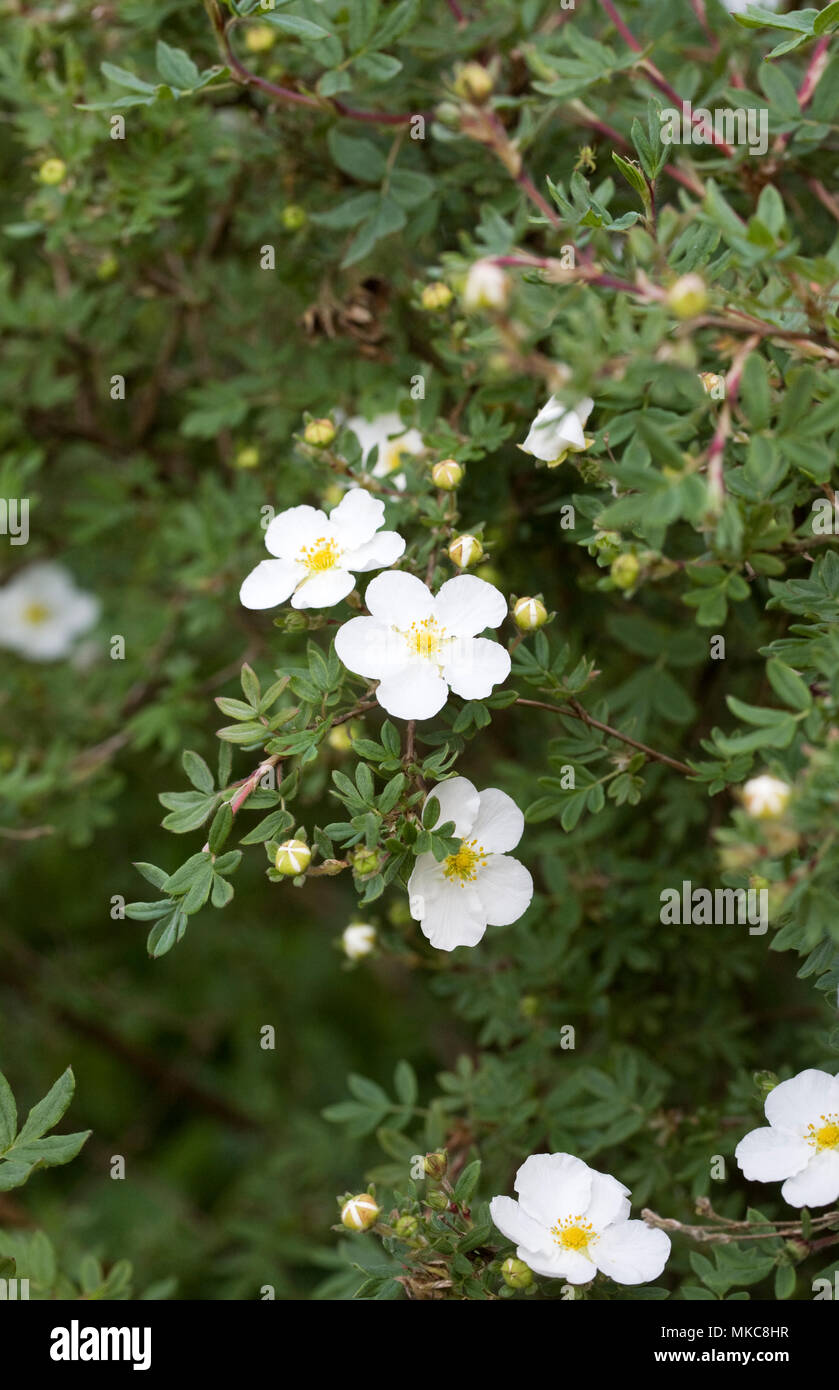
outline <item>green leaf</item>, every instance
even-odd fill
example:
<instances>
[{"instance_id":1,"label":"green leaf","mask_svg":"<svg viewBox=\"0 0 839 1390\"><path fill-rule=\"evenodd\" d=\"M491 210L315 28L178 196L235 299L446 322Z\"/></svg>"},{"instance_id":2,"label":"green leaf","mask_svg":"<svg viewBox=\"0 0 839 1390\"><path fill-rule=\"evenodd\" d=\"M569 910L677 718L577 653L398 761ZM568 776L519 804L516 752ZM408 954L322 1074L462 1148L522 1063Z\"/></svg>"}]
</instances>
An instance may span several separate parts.
<instances>
[{"instance_id":1,"label":"green leaf","mask_svg":"<svg viewBox=\"0 0 839 1390\"><path fill-rule=\"evenodd\" d=\"M771 684L779 698L792 708L801 711L810 709L812 705L812 697L809 689L797 672L777 659L770 659L767 663L767 674Z\"/></svg>"},{"instance_id":2,"label":"green leaf","mask_svg":"<svg viewBox=\"0 0 839 1390\"><path fill-rule=\"evenodd\" d=\"M189 780L195 788L204 793L211 793L214 789L214 780L211 772L205 760L198 754L190 750L184 750L182 757L182 764Z\"/></svg>"},{"instance_id":3,"label":"green leaf","mask_svg":"<svg viewBox=\"0 0 839 1390\"><path fill-rule=\"evenodd\" d=\"M386 168L386 156L373 141L365 137L345 132L336 125L330 131L327 137L327 144L334 163L344 172L363 181L378 183L384 175Z\"/></svg>"},{"instance_id":4,"label":"green leaf","mask_svg":"<svg viewBox=\"0 0 839 1390\"><path fill-rule=\"evenodd\" d=\"M16 1134L17 1122L17 1109L11 1088L5 1076L0 1071L0 1153L10 1145Z\"/></svg>"},{"instance_id":5,"label":"green leaf","mask_svg":"<svg viewBox=\"0 0 839 1390\"><path fill-rule=\"evenodd\" d=\"M260 14L260 22L270 24L293 36L305 39L321 39L330 37L330 31L315 22L293 15L283 15L273 11Z\"/></svg>"},{"instance_id":6,"label":"green leaf","mask_svg":"<svg viewBox=\"0 0 839 1390\"><path fill-rule=\"evenodd\" d=\"M454 1193L455 1201L462 1205L468 1205L477 1187L480 1178L482 1165L480 1160L474 1160L464 1168L455 1186Z\"/></svg>"},{"instance_id":7,"label":"green leaf","mask_svg":"<svg viewBox=\"0 0 839 1390\"><path fill-rule=\"evenodd\" d=\"M164 83L177 90L190 91L199 85L201 78L199 70L184 50L172 47L160 39L156 46L156 64L158 73Z\"/></svg>"},{"instance_id":8,"label":"green leaf","mask_svg":"<svg viewBox=\"0 0 839 1390\"><path fill-rule=\"evenodd\" d=\"M59 1121L67 1109L73 1097L75 1086L73 1071L69 1066L41 1101L30 1110L17 1142L22 1143L41 1137Z\"/></svg>"}]
</instances>

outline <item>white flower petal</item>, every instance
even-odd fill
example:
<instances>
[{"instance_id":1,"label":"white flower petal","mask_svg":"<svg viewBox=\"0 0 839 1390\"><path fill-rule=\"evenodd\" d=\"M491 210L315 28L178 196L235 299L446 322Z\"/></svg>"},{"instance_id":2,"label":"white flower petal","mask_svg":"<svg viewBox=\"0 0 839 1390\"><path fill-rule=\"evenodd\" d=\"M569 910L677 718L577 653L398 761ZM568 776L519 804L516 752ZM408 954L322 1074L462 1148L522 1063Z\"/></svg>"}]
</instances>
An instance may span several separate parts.
<instances>
[{"instance_id":1,"label":"white flower petal","mask_svg":"<svg viewBox=\"0 0 839 1390\"><path fill-rule=\"evenodd\" d=\"M440 624L450 636L473 637L489 628L497 628L507 615L508 606L505 597L496 587L473 575L461 575L444 582L435 598L435 614Z\"/></svg>"},{"instance_id":2,"label":"white flower petal","mask_svg":"<svg viewBox=\"0 0 839 1390\"><path fill-rule=\"evenodd\" d=\"M429 795L437 798L440 805L440 814L435 824L440 825L452 820L455 825L455 837L462 839L470 836L481 805L483 794L479 794L473 784L465 777L456 777L435 785Z\"/></svg>"},{"instance_id":3,"label":"white flower petal","mask_svg":"<svg viewBox=\"0 0 839 1390\"><path fill-rule=\"evenodd\" d=\"M435 716L445 704L448 697L447 683L424 661L414 661L387 674L381 681L376 692L377 701L386 712L396 717L411 720L424 720Z\"/></svg>"},{"instance_id":4,"label":"white flower petal","mask_svg":"<svg viewBox=\"0 0 839 1390\"><path fill-rule=\"evenodd\" d=\"M340 544L344 549L352 550L367 543L384 522L385 509L383 501L364 489L355 487L351 489L331 512L330 523L335 529Z\"/></svg>"},{"instance_id":5,"label":"white flower petal","mask_svg":"<svg viewBox=\"0 0 839 1390\"><path fill-rule=\"evenodd\" d=\"M421 922L426 913L428 903L440 893L446 884L442 864L436 860L431 852L417 856L408 882L409 908L412 918Z\"/></svg>"},{"instance_id":6,"label":"white flower petal","mask_svg":"<svg viewBox=\"0 0 839 1390\"><path fill-rule=\"evenodd\" d=\"M404 552L406 543L403 537L392 531L383 531L373 536L368 542L344 553L341 562L344 567L356 573L360 573L379 568L386 568L393 564Z\"/></svg>"},{"instance_id":7,"label":"white flower petal","mask_svg":"<svg viewBox=\"0 0 839 1390\"><path fill-rule=\"evenodd\" d=\"M518 1202L508 1196L495 1196L490 1203L490 1213L492 1221L501 1233L516 1244L534 1252L552 1253L555 1247L553 1239L548 1228L541 1225L526 1213Z\"/></svg>"},{"instance_id":8,"label":"white flower petal","mask_svg":"<svg viewBox=\"0 0 839 1390\"><path fill-rule=\"evenodd\" d=\"M590 1201L592 1180L592 1171L581 1159L566 1153L530 1155L517 1171L514 1186L524 1211L542 1225L549 1228L568 1217L584 1214Z\"/></svg>"},{"instance_id":9,"label":"white flower petal","mask_svg":"<svg viewBox=\"0 0 839 1390\"><path fill-rule=\"evenodd\" d=\"M407 630L414 621L421 621L434 613L434 602L430 590L419 578L406 572L396 571L379 575L368 585L365 596L365 603L371 614L382 622Z\"/></svg>"},{"instance_id":10,"label":"white flower petal","mask_svg":"<svg viewBox=\"0 0 839 1390\"><path fill-rule=\"evenodd\" d=\"M334 537L334 532L324 512L307 505L302 505L282 511L269 523L265 535L265 545L269 552L280 559L297 560L302 547L323 536L330 538Z\"/></svg>"},{"instance_id":11,"label":"white flower petal","mask_svg":"<svg viewBox=\"0 0 839 1390\"><path fill-rule=\"evenodd\" d=\"M351 619L340 627L335 635L335 649L340 661L352 672L370 678L379 679L404 667L406 655L404 642L395 640L391 629L374 618L362 616Z\"/></svg>"},{"instance_id":12,"label":"white flower petal","mask_svg":"<svg viewBox=\"0 0 839 1390\"><path fill-rule=\"evenodd\" d=\"M517 860L505 855L490 855L485 865L479 869L476 880L476 888L486 913L488 926L507 926L518 920L529 907L533 894L533 882L529 871Z\"/></svg>"},{"instance_id":13,"label":"white flower petal","mask_svg":"<svg viewBox=\"0 0 839 1390\"><path fill-rule=\"evenodd\" d=\"M452 645L443 668L443 674L454 692L466 699L481 699L490 695L494 686L503 682L508 677L511 667L511 656L500 644L488 638L463 638Z\"/></svg>"},{"instance_id":14,"label":"white flower petal","mask_svg":"<svg viewBox=\"0 0 839 1390\"><path fill-rule=\"evenodd\" d=\"M517 1247L517 1255L532 1271L545 1277L560 1279L572 1284L582 1284L590 1282L596 1276L597 1268L593 1262L575 1251L555 1245L552 1252L533 1251L523 1246Z\"/></svg>"},{"instance_id":15,"label":"white flower petal","mask_svg":"<svg viewBox=\"0 0 839 1390\"><path fill-rule=\"evenodd\" d=\"M520 841L524 828L524 816L512 798L498 788L488 788L480 793L480 803L476 818L471 828L471 834L483 848L493 854L504 853L514 848Z\"/></svg>"},{"instance_id":16,"label":"white flower petal","mask_svg":"<svg viewBox=\"0 0 839 1390\"><path fill-rule=\"evenodd\" d=\"M468 885L447 883L445 889L425 902L425 911L421 923L422 932L436 949L450 951L459 946L475 946L484 935L486 923L477 893Z\"/></svg>"},{"instance_id":17,"label":"white flower petal","mask_svg":"<svg viewBox=\"0 0 839 1390\"><path fill-rule=\"evenodd\" d=\"M735 1159L748 1181L780 1181L801 1171L809 1161L813 1152L811 1146L798 1136L770 1127L762 1127L749 1132L738 1144L735 1151Z\"/></svg>"},{"instance_id":18,"label":"white flower petal","mask_svg":"<svg viewBox=\"0 0 839 1390\"><path fill-rule=\"evenodd\" d=\"M657 1278L663 1270L670 1254L671 1241L664 1231L648 1226L640 1219L621 1222L605 1231L594 1245L592 1253L600 1270L616 1282L625 1285L636 1285Z\"/></svg>"},{"instance_id":19,"label":"white flower petal","mask_svg":"<svg viewBox=\"0 0 839 1390\"><path fill-rule=\"evenodd\" d=\"M298 583L306 574L305 567L285 560L275 559L261 561L244 580L239 591L240 602L248 609L261 610L273 607L286 601L294 591Z\"/></svg>"},{"instance_id":20,"label":"white flower petal","mask_svg":"<svg viewBox=\"0 0 839 1390\"><path fill-rule=\"evenodd\" d=\"M601 1233L605 1228L626 1220L630 1212L629 1189L612 1176L592 1170L592 1186L590 1202L585 1214L586 1221L590 1222L596 1232Z\"/></svg>"},{"instance_id":21,"label":"white flower petal","mask_svg":"<svg viewBox=\"0 0 839 1390\"><path fill-rule=\"evenodd\" d=\"M326 608L336 605L351 592L355 586L354 576L344 568L335 567L324 571L308 573L298 587L291 601L291 606L296 609Z\"/></svg>"},{"instance_id":22,"label":"white flower petal","mask_svg":"<svg viewBox=\"0 0 839 1390\"><path fill-rule=\"evenodd\" d=\"M782 1198L794 1207L817 1207L832 1204L839 1198L839 1150L834 1148L818 1151L805 1168L794 1176L788 1178L781 1189Z\"/></svg>"},{"instance_id":23,"label":"white flower petal","mask_svg":"<svg viewBox=\"0 0 839 1390\"><path fill-rule=\"evenodd\" d=\"M839 1081L828 1073L817 1069L806 1069L792 1078L779 1084L768 1094L765 1104L765 1116L772 1126L791 1133L802 1134L823 1114L839 1110Z\"/></svg>"}]
</instances>

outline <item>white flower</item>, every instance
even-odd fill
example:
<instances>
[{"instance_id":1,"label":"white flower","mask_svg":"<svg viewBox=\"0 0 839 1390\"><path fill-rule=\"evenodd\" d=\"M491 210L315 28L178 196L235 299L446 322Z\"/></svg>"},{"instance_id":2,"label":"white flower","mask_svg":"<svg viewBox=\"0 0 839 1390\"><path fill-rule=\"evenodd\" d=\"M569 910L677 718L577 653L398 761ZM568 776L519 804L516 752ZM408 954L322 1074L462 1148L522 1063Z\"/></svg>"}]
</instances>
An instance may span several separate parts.
<instances>
[{"instance_id":1,"label":"white flower","mask_svg":"<svg viewBox=\"0 0 839 1390\"><path fill-rule=\"evenodd\" d=\"M327 518L323 511L304 505L285 510L270 522L265 535L266 547L276 559L261 561L242 583L239 598L248 609L264 609L276 606L291 597L291 606L297 609L334 606L347 596L355 586L354 574L392 565L403 553L406 541L395 532L379 530L384 520L384 503L363 489L355 488L348 492Z\"/></svg>"},{"instance_id":2,"label":"white flower","mask_svg":"<svg viewBox=\"0 0 839 1390\"><path fill-rule=\"evenodd\" d=\"M406 572L397 571L377 576L366 589L365 602L371 616L352 618L336 632L335 651L348 670L380 682L375 697L387 713L403 719L427 719L437 714L447 701L449 688L465 699L483 699L510 674L511 662L508 652L500 644L476 635L488 627L497 627L505 618L508 604L498 589L475 576L458 576L444 583L435 598L422 580Z\"/></svg>"},{"instance_id":3,"label":"white flower","mask_svg":"<svg viewBox=\"0 0 839 1390\"><path fill-rule=\"evenodd\" d=\"M818 1207L833 1203L839 1196L839 1077L820 1070L808 1069L774 1087L767 1096L764 1109L769 1126L750 1131L737 1145L735 1156L746 1180L768 1182L785 1180L780 1195L792 1206Z\"/></svg>"},{"instance_id":4,"label":"white flower","mask_svg":"<svg viewBox=\"0 0 839 1390\"><path fill-rule=\"evenodd\" d=\"M490 1203L491 1218L499 1230L517 1245L517 1256L536 1273L578 1284L590 1282L599 1270L619 1284L634 1285L654 1279L662 1272L670 1253L670 1240L664 1232L639 1220L629 1220L629 1190L612 1176L598 1173L578 1158L565 1153L531 1155L518 1170L514 1184L520 1200L497 1196Z\"/></svg>"},{"instance_id":5,"label":"white flower","mask_svg":"<svg viewBox=\"0 0 839 1390\"><path fill-rule=\"evenodd\" d=\"M45 661L61 658L69 654L76 638L96 622L101 606L97 598L76 588L72 576L60 565L46 562L32 564L16 575L0 592L0 645L32 660Z\"/></svg>"},{"instance_id":6,"label":"white flower","mask_svg":"<svg viewBox=\"0 0 839 1390\"><path fill-rule=\"evenodd\" d=\"M589 446L584 433L584 427L593 407L592 398L584 398L574 409L569 409L555 396L551 396L532 422L527 438L519 448L552 466L560 464L570 452L581 452Z\"/></svg>"},{"instance_id":7,"label":"white flower","mask_svg":"<svg viewBox=\"0 0 839 1390\"><path fill-rule=\"evenodd\" d=\"M361 959L369 954L375 948L377 931L371 924L352 924L345 929L341 938L343 949L348 959L353 961Z\"/></svg>"},{"instance_id":8,"label":"white flower","mask_svg":"<svg viewBox=\"0 0 839 1390\"><path fill-rule=\"evenodd\" d=\"M358 416L350 418L346 425L356 436L362 448L362 462L365 463L373 448L378 446L377 461L372 471L372 477L382 478L395 473L403 463L403 457L422 453L425 447L421 433L415 428L406 430L401 417L395 411L377 416L372 422ZM404 477L393 479L397 487L404 489L405 481Z\"/></svg>"},{"instance_id":9,"label":"white flower","mask_svg":"<svg viewBox=\"0 0 839 1390\"><path fill-rule=\"evenodd\" d=\"M753 817L763 819L775 818L781 815L789 802L791 789L787 783L769 774L764 774L747 782L743 788L743 803L748 813Z\"/></svg>"},{"instance_id":10,"label":"white flower","mask_svg":"<svg viewBox=\"0 0 839 1390\"><path fill-rule=\"evenodd\" d=\"M439 863L431 852L419 855L408 883L410 912L434 948L449 951L460 945L474 946L483 938L487 925L508 926L520 918L533 897L533 881L527 868L506 853L518 844L524 828L524 817L514 801L501 790L492 787L479 793L467 778L457 777L437 785L431 794L440 802L440 813L436 825L454 821L454 836L461 842L457 851Z\"/></svg>"},{"instance_id":11,"label":"white flower","mask_svg":"<svg viewBox=\"0 0 839 1390\"><path fill-rule=\"evenodd\" d=\"M503 309L509 296L509 279L501 268L489 260L478 260L471 266L467 275L462 295L462 301L464 308L470 311L486 309Z\"/></svg>"}]
</instances>

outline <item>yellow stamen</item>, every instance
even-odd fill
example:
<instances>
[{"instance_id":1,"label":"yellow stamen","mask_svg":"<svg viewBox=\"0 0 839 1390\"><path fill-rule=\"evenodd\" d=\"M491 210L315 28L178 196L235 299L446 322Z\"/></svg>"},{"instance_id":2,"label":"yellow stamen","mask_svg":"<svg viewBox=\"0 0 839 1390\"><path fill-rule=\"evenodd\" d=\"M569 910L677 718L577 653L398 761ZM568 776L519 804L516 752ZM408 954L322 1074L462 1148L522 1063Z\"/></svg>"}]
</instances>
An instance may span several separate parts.
<instances>
[{"instance_id":1,"label":"yellow stamen","mask_svg":"<svg viewBox=\"0 0 839 1390\"><path fill-rule=\"evenodd\" d=\"M335 540L322 537L315 540L312 546L302 546L301 551L301 559L311 572L322 572L335 567L338 563L340 556L339 548Z\"/></svg>"},{"instance_id":2,"label":"yellow stamen","mask_svg":"<svg viewBox=\"0 0 839 1390\"><path fill-rule=\"evenodd\" d=\"M597 1239L591 1224L580 1215L564 1219L550 1228L556 1244L575 1253L587 1254L589 1245Z\"/></svg>"},{"instance_id":3,"label":"yellow stamen","mask_svg":"<svg viewBox=\"0 0 839 1390\"><path fill-rule=\"evenodd\" d=\"M48 620L51 615L50 609L44 604L37 602L32 602L25 607L24 612L24 618L27 623L34 625L39 625Z\"/></svg>"},{"instance_id":4,"label":"yellow stamen","mask_svg":"<svg viewBox=\"0 0 839 1390\"><path fill-rule=\"evenodd\" d=\"M445 636L445 629L440 629L434 616L421 621L412 623L410 628L403 633L412 654L425 659L438 658L440 651L441 643Z\"/></svg>"},{"instance_id":5,"label":"yellow stamen","mask_svg":"<svg viewBox=\"0 0 839 1390\"><path fill-rule=\"evenodd\" d=\"M839 1148L839 1114L820 1116L821 1124L818 1130L812 1123L809 1127L806 1137L810 1143L815 1145L817 1150L824 1150L834 1148Z\"/></svg>"},{"instance_id":6,"label":"yellow stamen","mask_svg":"<svg viewBox=\"0 0 839 1390\"><path fill-rule=\"evenodd\" d=\"M485 866L487 862L485 849L474 840L468 842L462 841L456 854L448 856L444 862L444 875L448 880L460 881L462 887L466 882L473 882L477 877L478 869Z\"/></svg>"}]
</instances>

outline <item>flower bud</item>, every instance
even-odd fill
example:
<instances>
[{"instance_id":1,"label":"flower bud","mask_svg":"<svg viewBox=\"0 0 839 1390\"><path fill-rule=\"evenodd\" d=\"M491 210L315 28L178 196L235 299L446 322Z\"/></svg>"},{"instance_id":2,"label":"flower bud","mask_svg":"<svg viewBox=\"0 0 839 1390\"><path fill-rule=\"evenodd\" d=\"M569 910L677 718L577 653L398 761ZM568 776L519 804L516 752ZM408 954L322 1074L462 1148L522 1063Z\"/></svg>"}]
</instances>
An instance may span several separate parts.
<instances>
[{"instance_id":1,"label":"flower bud","mask_svg":"<svg viewBox=\"0 0 839 1390\"><path fill-rule=\"evenodd\" d=\"M364 876L374 873L380 866L380 856L377 850L364 846L355 850L351 855L354 874Z\"/></svg>"},{"instance_id":2,"label":"flower bud","mask_svg":"<svg viewBox=\"0 0 839 1390\"><path fill-rule=\"evenodd\" d=\"M501 1272L504 1283L511 1289L521 1289L529 1287L533 1282L533 1274L529 1267L522 1261L514 1257L510 1257L502 1263Z\"/></svg>"},{"instance_id":3,"label":"flower bud","mask_svg":"<svg viewBox=\"0 0 839 1390\"><path fill-rule=\"evenodd\" d=\"M679 318L687 319L695 317L702 313L708 302L707 287L702 277L692 272L682 276L672 284L666 295L666 303Z\"/></svg>"},{"instance_id":4,"label":"flower bud","mask_svg":"<svg viewBox=\"0 0 839 1390\"><path fill-rule=\"evenodd\" d=\"M541 1005L538 996L532 994L528 994L521 997L519 1004L519 1010L522 1016L529 1019L537 1017L540 1011Z\"/></svg>"},{"instance_id":5,"label":"flower bud","mask_svg":"<svg viewBox=\"0 0 839 1390\"><path fill-rule=\"evenodd\" d=\"M341 1224L349 1230L358 1231L367 1231L377 1222L381 1210L370 1193L362 1193L349 1199L343 1206L341 1212Z\"/></svg>"},{"instance_id":6,"label":"flower bud","mask_svg":"<svg viewBox=\"0 0 839 1390\"><path fill-rule=\"evenodd\" d=\"M616 557L610 566L610 574L613 581L618 588L625 591L631 590L636 584L640 571L639 559L634 554L627 552Z\"/></svg>"},{"instance_id":7,"label":"flower bud","mask_svg":"<svg viewBox=\"0 0 839 1390\"><path fill-rule=\"evenodd\" d=\"M454 295L448 285L441 281L437 281L426 285L422 290L421 301L423 309L430 311L440 311L446 308L451 302Z\"/></svg>"},{"instance_id":8,"label":"flower bud","mask_svg":"<svg viewBox=\"0 0 839 1390\"><path fill-rule=\"evenodd\" d=\"M779 1080L776 1074L768 1070L763 1070L753 1073L753 1080L761 1096L765 1098L779 1083Z\"/></svg>"},{"instance_id":9,"label":"flower bud","mask_svg":"<svg viewBox=\"0 0 839 1390\"><path fill-rule=\"evenodd\" d=\"M469 534L460 536L454 539L448 549L449 558L461 569L465 569L477 564L483 554L483 548L479 538Z\"/></svg>"},{"instance_id":10,"label":"flower bud","mask_svg":"<svg viewBox=\"0 0 839 1390\"><path fill-rule=\"evenodd\" d=\"M449 1199L445 1192L439 1191L432 1191L425 1198L426 1203L432 1210L440 1212L448 1209L449 1205Z\"/></svg>"},{"instance_id":11,"label":"flower bud","mask_svg":"<svg viewBox=\"0 0 839 1390\"><path fill-rule=\"evenodd\" d=\"M419 1228L419 1223L415 1215L405 1214L398 1219L394 1226L394 1231L396 1235L405 1240L410 1240L415 1236Z\"/></svg>"},{"instance_id":12,"label":"flower bud","mask_svg":"<svg viewBox=\"0 0 839 1390\"><path fill-rule=\"evenodd\" d=\"M67 167L64 161L56 157L50 157L42 163L38 171L38 178L44 185L53 186L60 184L67 175Z\"/></svg>"},{"instance_id":13,"label":"flower bud","mask_svg":"<svg viewBox=\"0 0 839 1390\"><path fill-rule=\"evenodd\" d=\"M707 395L714 399L724 399L726 392L726 386L725 377L715 373L705 372L699 374L699 378Z\"/></svg>"},{"instance_id":14,"label":"flower bud","mask_svg":"<svg viewBox=\"0 0 839 1390\"><path fill-rule=\"evenodd\" d=\"M97 278L101 281L108 281L119 271L119 262L116 256L112 253L108 253L103 256L98 265L96 271Z\"/></svg>"},{"instance_id":15,"label":"flower bud","mask_svg":"<svg viewBox=\"0 0 839 1390\"><path fill-rule=\"evenodd\" d=\"M432 480L437 488L444 491L451 491L456 489L462 481L464 476L464 469L455 459L446 459L435 464L431 471Z\"/></svg>"},{"instance_id":16,"label":"flower bud","mask_svg":"<svg viewBox=\"0 0 839 1390\"><path fill-rule=\"evenodd\" d=\"M352 924L345 929L341 938L343 949L348 959L354 961L362 959L373 951L376 943L376 929L370 924Z\"/></svg>"},{"instance_id":17,"label":"flower bud","mask_svg":"<svg viewBox=\"0 0 839 1390\"><path fill-rule=\"evenodd\" d=\"M236 469L249 469L257 467L260 461L260 456L259 449L254 445L244 445L237 450L234 461Z\"/></svg>"},{"instance_id":18,"label":"flower bud","mask_svg":"<svg viewBox=\"0 0 839 1390\"><path fill-rule=\"evenodd\" d=\"M480 105L486 102L493 90L493 82L492 77L488 70L479 63L475 62L468 62L459 68L454 83L454 89L458 96L475 105Z\"/></svg>"},{"instance_id":19,"label":"flower bud","mask_svg":"<svg viewBox=\"0 0 839 1390\"><path fill-rule=\"evenodd\" d=\"M327 737L327 743L329 747L338 752L347 752L351 751L352 745L352 739L345 723L331 729Z\"/></svg>"},{"instance_id":20,"label":"flower bud","mask_svg":"<svg viewBox=\"0 0 839 1390\"><path fill-rule=\"evenodd\" d=\"M260 24L248 27L245 36L245 46L249 52L254 53L264 52L271 49L276 41L277 31L268 25Z\"/></svg>"},{"instance_id":21,"label":"flower bud","mask_svg":"<svg viewBox=\"0 0 839 1390\"><path fill-rule=\"evenodd\" d=\"M468 311L488 309L503 309L507 302L510 290L508 277L500 267L488 260L479 260L472 264L467 276L462 295L463 306Z\"/></svg>"},{"instance_id":22,"label":"flower bud","mask_svg":"<svg viewBox=\"0 0 839 1390\"><path fill-rule=\"evenodd\" d=\"M426 1155L424 1159L424 1170L427 1176L438 1181L445 1177L447 1170L447 1156L445 1152L434 1152Z\"/></svg>"},{"instance_id":23,"label":"flower bud","mask_svg":"<svg viewBox=\"0 0 839 1390\"><path fill-rule=\"evenodd\" d=\"M299 205L293 204L289 204L284 207L281 213L281 223L285 230L290 231L296 231L302 228L306 223L308 219L305 209Z\"/></svg>"},{"instance_id":24,"label":"flower bud","mask_svg":"<svg viewBox=\"0 0 839 1390\"><path fill-rule=\"evenodd\" d=\"M334 440L336 436L336 430L332 421L326 417L307 422L304 431L304 441L311 446L319 448L328 447Z\"/></svg>"},{"instance_id":25,"label":"flower bud","mask_svg":"<svg viewBox=\"0 0 839 1390\"><path fill-rule=\"evenodd\" d=\"M773 819L783 814L791 795L791 787L785 782L768 774L751 779L743 787L742 796L745 809L752 817L760 819Z\"/></svg>"},{"instance_id":26,"label":"flower bud","mask_svg":"<svg viewBox=\"0 0 839 1390\"><path fill-rule=\"evenodd\" d=\"M517 600L514 606L513 612L514 620L521 631L531 631L542 627L547 620L548 615L545 606L538 598L525 597Z\"/></svg>"},{"instance_id":27,"label":"flower bud","mask_svg":"<svg viewBox=\"0 0 839 1390\"><path fill-rule=\"evenodd\" d=\"M275 868L281 875L294 876L304 873L311 861L312 855L310 847L303 841L298 839L289 839L278 846L275 858Z\"/></svg>"}]
</instances>

